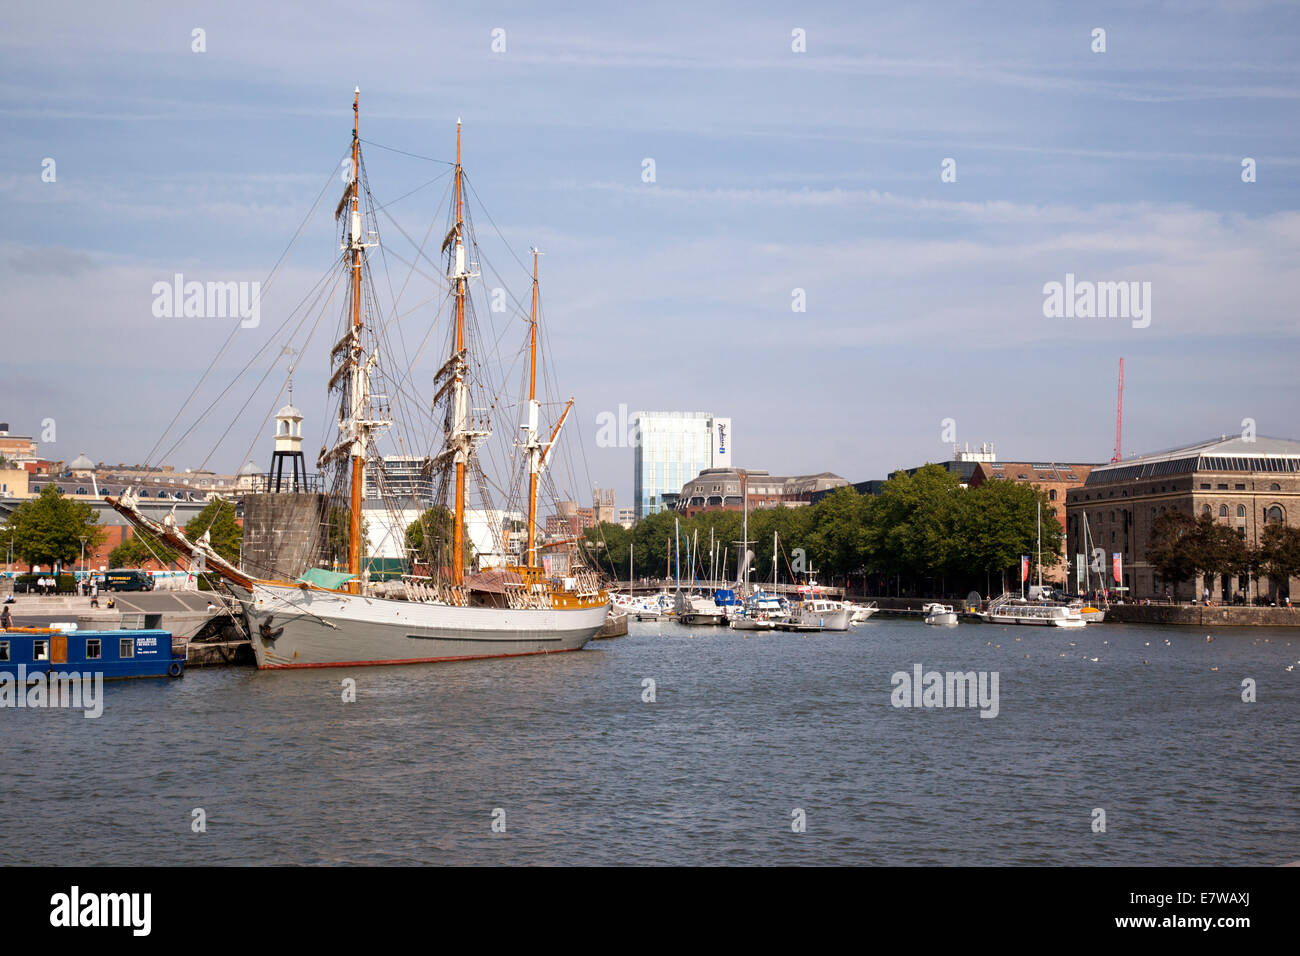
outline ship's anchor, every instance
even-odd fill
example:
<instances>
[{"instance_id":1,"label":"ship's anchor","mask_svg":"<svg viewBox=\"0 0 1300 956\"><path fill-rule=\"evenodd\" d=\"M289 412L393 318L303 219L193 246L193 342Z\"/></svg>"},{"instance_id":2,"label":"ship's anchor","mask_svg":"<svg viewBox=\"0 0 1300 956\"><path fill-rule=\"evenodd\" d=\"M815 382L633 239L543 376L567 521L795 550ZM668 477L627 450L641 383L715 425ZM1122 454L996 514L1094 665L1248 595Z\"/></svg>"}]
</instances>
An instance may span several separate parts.
<instances>
[{"instance_id":1,"label":"ship's anchor","mask_svg":"<svg viewBox=\"0 0 1300 956\"><path fill-rule=\"evenodd\" d=\"M273 615L262 622L259 628L259 632L262 639L267 642L272 643L281 636L284 630L284 625L273 629L271 625L273 619Z\"/></svg>"}]
</instances>

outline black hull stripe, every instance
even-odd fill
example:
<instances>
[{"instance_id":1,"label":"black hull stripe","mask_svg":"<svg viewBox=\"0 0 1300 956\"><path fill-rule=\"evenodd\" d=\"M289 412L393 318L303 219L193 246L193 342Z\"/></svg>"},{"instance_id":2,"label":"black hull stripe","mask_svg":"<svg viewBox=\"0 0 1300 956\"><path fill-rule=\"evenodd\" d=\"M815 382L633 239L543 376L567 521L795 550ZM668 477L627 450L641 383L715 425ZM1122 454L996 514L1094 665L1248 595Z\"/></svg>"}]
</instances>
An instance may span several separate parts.
<instances>
[{"instance_id":1,"label":"black hull stripe","mask_svg":"<svg viewBox=\"0 0 1300 956\"><path fill-rule=\"evenodd\" d=\"M407 639L422 640L432 640L454 642L489 643L493 644L506 643L546 643L550 642L557 643L564 639L558 637L546 638L521 638L517 639L503 638L450 637L446 636L406 634Z\"/></svg>"}]
</instances>

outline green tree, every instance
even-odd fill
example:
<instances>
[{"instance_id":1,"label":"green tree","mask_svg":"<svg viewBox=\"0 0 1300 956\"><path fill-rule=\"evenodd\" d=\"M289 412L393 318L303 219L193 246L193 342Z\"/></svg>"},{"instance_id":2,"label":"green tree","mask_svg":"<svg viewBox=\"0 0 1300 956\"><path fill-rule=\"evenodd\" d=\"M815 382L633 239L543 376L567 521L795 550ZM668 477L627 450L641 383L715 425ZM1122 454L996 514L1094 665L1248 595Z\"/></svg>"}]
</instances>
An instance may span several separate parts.
<instances>
[{"instance_id":1,"label":"green tree","mask_svg":"<svg viewBox=\"0 0 1300 956\"><path fill-rule=\"evenodd\" d=\"M236 520L234 504L221 498L214 498L193 518L184 527L185 536L191 541L196 541L206 533L210 535L211 546L221 558L234 564L239 564L242 542L242 529Z\"/></svg>"},{"instance_id":2,"label":"green tree","mask_svg":"<svg viewBox=\"0 0 1300 956\"><path fill-rule=\"evenodd\" d=\"M406 528L405 541L408 552L414 552L414 562L429 568L445 568L450 566L453 547L452 535L453 517L450 511L442 506L435 506L425 511ZM464 529L464 551L467 565L473 561L474 551L467 529Z\"/></svg>"},{"instance_id":3,"label":"green tree","mask_svg":"<svg viewBox=\"0 0 1300 956\"><path fill-rule=\"evenodd\" d=\"M643 517L632 529L631 542L635 547L635 560L638 576L653 578L671 577L670 564L673 553L674 520L679 517L675 512L664 511Z\"/></svg>"},{"instance_id":4,"label":"green tree","mask_svg":"<svg viewBox=\"0 0 1300 956\"><path fill-rule=\"evenodd\" d=\"M868 559L866 519L870 504L869 500L848 486L836 490L808 510L808 523L807 550L830 578L843 577L863 569Z\"/></svg>"},{"instance_id":5,"label":"green tree","mask_svg":"<svg viewBox=\"0 0 1300 956\"><path fill-rule=\"evenodd\" d=\"M1288 585L1290 577L1300 576L1300 529L1286 526L1276 522L1271 522L1266 524L1261 534L1256 563L1260 572L1268 576L1278 586Z\"/></svg>"},{"instance_id":6,"label":"green tree","mask_svg":"<svg viewBox=\"0 0 1300 956\"><path fill-rule=\"evenodd\" d=\"M105 541L106 533L98 524L98 515L90 504L63 495L55 484L47 484L36 498L25 501L16 508L0 532L5 537L12 535L14 552L21 560L34 565L52 565L57 562L70 566L79 559L82 551L82 536L86 538L85 549L88 554Z\"/></svg>"},{"instance_id":7,"label":"green tree","mask_svg":"<svg viewBox=\"0 0 1300 956\"><path fill-rule=\"evenodd\" d=\"M1190 516L1178 511L1169 511L1158 516L1152 526L1151 546L1147 552L1147 558L1161 579L1176 586L1193 578L1197 572L1198 557L1201 546L1201 538L1197 521Z\"/></svg>"},{"instance_id":8,"label":"green tree","mask_svg":"<svg viewBox=\"0 0 1300 956\"><path fill-rule=\"evenodd\" d=\"M884 573L898 573L912 577L937 577L947 572L955 564L957 540L956 532L962 492L957 476L938 465L927 464L911 475L901 471L893 474L882 487L881 494L872 501L867 521L866 546L868 570Z\"/></svg>"},{"instance_id":9,"label":"green tree","mask_svg":"<svg viewBox=\"0 0 1300 956\"><path fill-rule=\"evenodd\" d=\"M632 532L615 523L603 522L583 531L582 541L585 554L591 565L600 571L620 579L626 578L629 573L629 556L633 542Z\"/></svg>"},{"instance_id":10,"label":"green tree","mask_svg":"<svg viewBox=\"0 0 1300 956\"><path fill-rule=\"evenodd\" d=\"M1243 537L1233 528L1216 520L1212 515L1202 514L1197 519L1195 551L1195 565L1202 574L1230 577L1245 573L1249 564L1248 547Z\"/></svg>"},{"instance_id":11,"label":"green tree","mask_svg":"<svg viewBox=\"0 0 1300 956\"><path fill-rule=\"evenodd\" d=\"M751 546L755 552L755 566L751 571L751 581L771 581L773 564L772 550L774 535L779 535L779 550L776 559L778 581L789 583L800 577L806 577L807 571L796 572L793 565L796 549L804 549L805 561L820 572L824 563L833 558L816 550L816 544L812 541L813 507L779 507L751 509L749 516L749 538L756 543Z\"/></svg>"},{"instance_id":12,"label":"green tree","mask_svg":"<svg viewBox=\"0 0 1300 956\"><path fill-rule=\"evenodd\" d=\"M149 561L154 560L165 566L177 561L177 554L155 537L143 531L137 530L132 536L126 539L109 553L108 562L110 568L126 568L139 567Z\"/></svg>"},{"instance_id":13,"label":"green tree","mask_svg":"<svg viewBox=\"0 0 1300 956\"><path fill-rule=\"evenodd\" d=\"M1045 567L1060 564L1059 553L1063 532L1059 523L1050 513L1050 505L1042 489L1010 480L995 479L968 490L963 495L956 531L959 542L957 564L969 572L996 573L1000 575L1010 568L1018 568L1020 555L1040 556ZM1038 540L1040 507L1042 541L1040 550Z\"/></svg>"}]
</instances>

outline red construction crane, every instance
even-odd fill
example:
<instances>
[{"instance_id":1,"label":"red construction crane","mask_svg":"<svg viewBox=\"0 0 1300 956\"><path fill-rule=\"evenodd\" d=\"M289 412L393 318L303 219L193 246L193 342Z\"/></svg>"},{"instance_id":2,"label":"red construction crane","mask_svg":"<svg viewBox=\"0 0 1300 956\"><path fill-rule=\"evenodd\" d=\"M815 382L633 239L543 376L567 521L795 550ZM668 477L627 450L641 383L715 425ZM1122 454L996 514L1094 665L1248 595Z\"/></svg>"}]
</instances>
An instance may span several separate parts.
<instances>
[{"instance_id":1,"label":"red construction crane","mask_svg":"<svg viewBox=\"0 0 1300 956\"><path fill-rule=\"evenodd\" d=\"M1115 448L1111 463L1120 461L1122 454L1122 416L1124 373L1124 360L1121 356L1119 363L1119 370Z\"/></svg>"}]
</instances>

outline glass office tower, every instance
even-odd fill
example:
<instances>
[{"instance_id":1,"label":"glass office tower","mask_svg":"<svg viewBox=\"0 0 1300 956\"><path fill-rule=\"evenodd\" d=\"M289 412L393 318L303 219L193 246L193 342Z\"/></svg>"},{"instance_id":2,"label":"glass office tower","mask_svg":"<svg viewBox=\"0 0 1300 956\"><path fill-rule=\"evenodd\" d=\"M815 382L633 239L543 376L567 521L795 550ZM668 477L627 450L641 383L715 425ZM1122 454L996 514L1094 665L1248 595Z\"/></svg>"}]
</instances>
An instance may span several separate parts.
<instances>
[{"instance_id":1,"label":"glass office tower","mask_svg":"<svg viewBox=\"0 0 1300 956\"><path fill-rule=\"evenodd\" d=\"M634 412L631 419L635 425L634 468L634 507L637 520L665 508L664 495L677 495L685 483L696 477L703 469L731 466L731 419L715 417L711 412Z\"/></svg>"}]
</instances>

